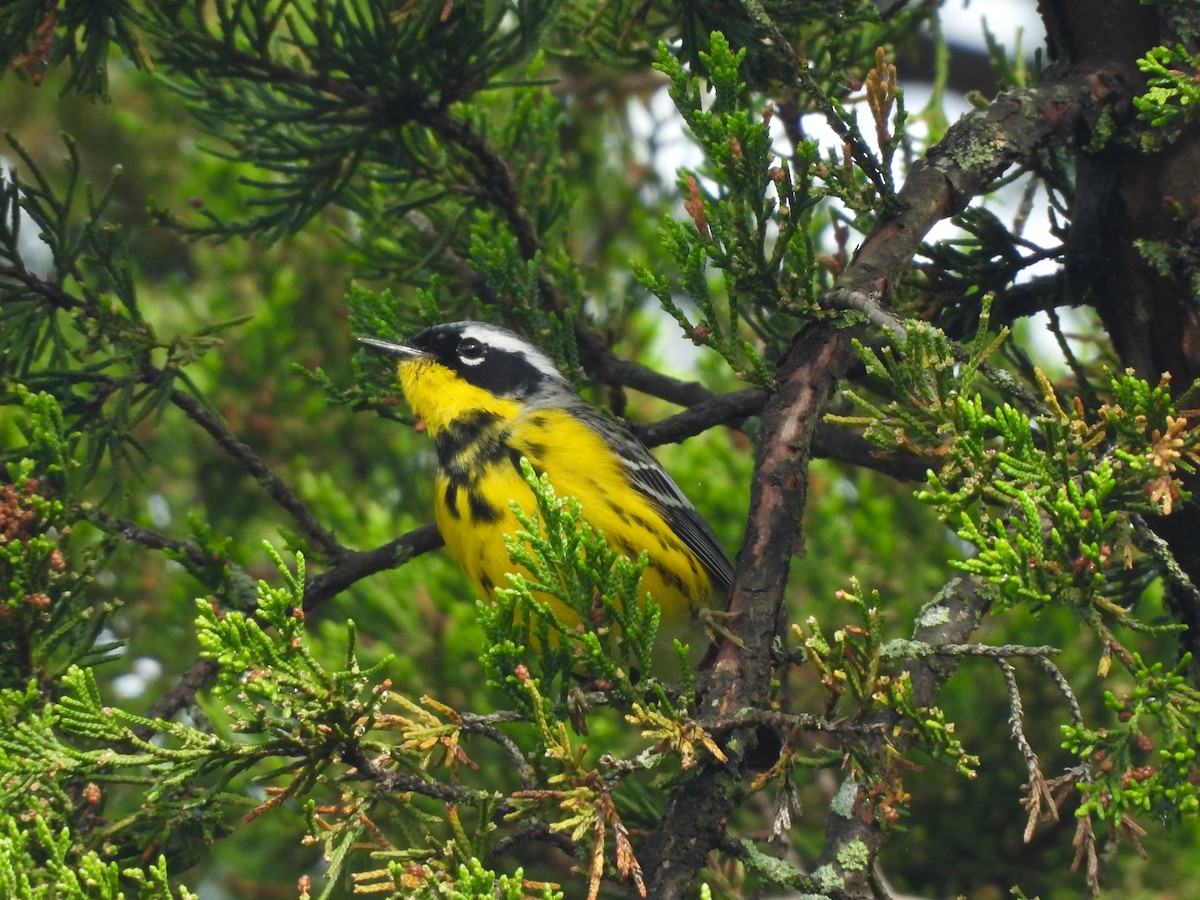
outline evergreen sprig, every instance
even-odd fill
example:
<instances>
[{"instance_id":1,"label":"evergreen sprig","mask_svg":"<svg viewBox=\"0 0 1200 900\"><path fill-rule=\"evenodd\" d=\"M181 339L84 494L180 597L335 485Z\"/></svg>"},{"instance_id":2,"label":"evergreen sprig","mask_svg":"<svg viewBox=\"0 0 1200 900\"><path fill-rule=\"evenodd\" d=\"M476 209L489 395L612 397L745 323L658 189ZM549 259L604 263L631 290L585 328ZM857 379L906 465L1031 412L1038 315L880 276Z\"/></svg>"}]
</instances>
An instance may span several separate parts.
<instances>
[{"instance_id":1,"label":"evergreen sprig","mask_svg":"<svg viewBox=\"0 0 1200 900\"><path fill-rule=\"evenodd\" d=\"M1061 252L1058 246L1042 247L1013 232L994 211L983 207L970 207L953 219L960 233L953 238L930 243L923 247L922 254L932 264L922 268L922 276L932 272L932 283L924 282L916 292L910 288L906 295L914 300L932 293L938 305L937 325L956 338L963 339L976 332L984 305L988 306L988 316L995 305L998 315L1018 279L1025 280L1030 268ZM1025 309L1012 309L1005 314L1005 321L1015 318ZM1001 298L1001 303L994 303L994 298Z\"/></svg>"},{"instance_id":2,"label":"evergreen sprig","mask_svg":"<svg viewBox=\"0 0 1200 900\"><path fill-rule=\"evenodd\" d=\"M111 47L115 45L130 62L140 69L150 69L150 62L142 45L140 32L141 18L132 0L71 0L49 7L37 0L13 0L0 11L0 70L17 69L39 86L49 69L69 61L70 73L62 89L63 94L74 93L94 99L108 100L108 68Z\"/></svg>"},{"instance_id":3,"label":"evergreen sprig","mask_svg":"<svg viewBox=\"0 0 1200 900\"><path fill-rule=\"evenodd\" d=\"M129 867L139 864L144 841L157 846L172 862L172 868L185 868L197 859L204 845L225 831L224 819L232 799L225 789L230 778L243 768L244 750L188 726L145 719L102 702L93 669L73 666L54 682L56 698L46 702L32 681L26 690L0 690L0 703L5 713L0 729L0 762L7 774L0 796L0 816L24 819L35 813L57 837L52 859L92 860L88 865ZM107 823L96 814L135 790L141 805L129 815ZM27 872L34 885L52 883L62 875L52 863ZM160 743L141 736L159 732L166 740ZM44 833L37 840L49 851Z\"/></svg>"},{"instance_id":4,"label":"evergreen sprig","mask_svg":"<svg viewBox=\"0 0 1200 900\"><path fill-rule=\"evenodd\" d=\"M30 181L22 181L13 170L0 184L0 305L6 326L0 330L0 403L13 404L16 383L53 395L71 429L79 434L82 457L73 474L83 485L102 474L108 477L107 491L118 492L145 455L135 432L141 423L177 400L178 392L194 398L199 392L184 369L221 344L224 332L247 321L241 318L207 324L192 334L161 338L140 309L127 239L111 208L121 171L117 170L98 196L82 178L81 164L75 145L68 137L61 188L19 143L9 136L9 143L30 171ZM35 228L37 241L26 240Z\"/></svg>"},{"instance_id":5,"label":"evergreen sprig","mask_svg":"<svg viewBox=\"0 0 1200 900\"><path fill-rule=\"evenodd\" d=\"M826 716L831 719L840 713L854 722L871 722L884 712L899 722L894 733L910 732L916 746L968 777L973 777L979 762L954 734L954 724L946 721L945 713L936 707L918 708L912 697L911 682L906 674L896 672L896 666L922 653L922 648L909 642L884 642L883 635L884 616L879 611L880 599L877 592L866 593L857 581L852 579L849 589L838 591L837 598L851 607L856 622L827 635L815 617L791 627L827 692ZM855 762L855 778L876 781L882 786L879 797L885 820L894 820L887 809L903 807L903 788L899 772L881 764L871 742L851 733L843 736L843 749Z\"/></svg>"},{"instance_id":6,"label":"evergreen sprig","mask_svg":"<svg viewBox=\"0 0 1200 900\"><path fill-rule=\"evenodd\" d=\"M77 839L66 825L56 831L42 814L34 813L21 823L14 817L0 816L0 895L13 898L54 898L64 900L125 900L134 886L137 896L149 900L199 900L199 895L193 893L177 879L169 877L167 859L162 855L145 867L122 867L114 862L107 862L94 849L79 854L76 845Z\"/></svg>"},{"instance_id":7,"label":"evergreen sprig","mask_svg":"<svg viewBox=\"0 0 1200 900\"><path fill-rule=\"evenodd\" d=\"M305 579L303 557L297 557L297 571L292 573L272 547L266 547L284 583L278 587L259 582L257 614L253 616L217 608L208 600L197 600L197 631L202 655L221 664L217 687L222 694L237 702L242 712L230 722L237 732L275 737L277 751L290 744L297 753L326 746L331 742L350 741L370 730L381 709L382 695L372 679L389 662L386 657L367 669L360 668L355 651L356 630L352 621L348 622L344 669L331 671L314 657L304 641L303 591ZM310 778L328 763L322 760Z\"/></svg>"},{"instance_id":8,"label":"evergreen sprig","mask_svg":"<svg viewBox=\"0 0 1200 900\"><path fill-rule=\"evenodd\" d=\"M761 385L771 380L770 368L757 348L741 334L743 326L772 346L793 330L794 317L812 315L819 282L811 223L812 212L822 195L812 187L811 172L816 160L816 145L806 142L797 148L792 162L778 159L772 150L769 124L774 111L768 106L759 117L751 114L743 101L746 87L739 73L746 51L734 51L719 32L712 33L709 52L701 52L709 77L707 85L662 44L657 67L671 78L671 96L712 166L705 174L718 185L715 194L703 187L697 173L681 173L680 182L691 224L667 219L661 230L663 245L678 266L681 290L701 313L698 321L679 304L670 278L635 264L637 281L654 295L694 343L713 347L739 375ZM726 289L719 298L713 295L709 269L721 271Z\"/></svg>"},{"instance_id":9,"label":"evergreen sprig","mask_svg":"<svg viewBox=\"0 0 1200 900\"><path fill-rule=\"evenodd\" d=\"M898 346L873 353L860 347L860 356L889 401L881 403L856 390L847 394L868 414L841 420L866 426L866 434L880 446L920 453L939 466L928 473L929 488L916 492L974 548L974 556L952 564L992 586L996 608L1064 606L1101 639L1100 674L1105 677L1116 660L1134 687L1105 701L1118 721L1101 727L1088 726L1062 675L1054 670L1055 683L1072 704L1072 723L1063 726L1064 746L1079 762L1053 783L1074 786L1081 792L1080 827L1090 835L1093 819L1120 826L1136 838L1135 814L1147 813L1173 821L1193 817L1200 807L1196 789L1200 699L1186 677L1190 656L1173 666L1147 661L1115 639L1117 626L1152 635L1178 631L1181 627L1145 621L1136 613L1148 578L1129 576L1140 569L1153 578L1157 563L1138 556L1134 517L1170 515L1189 495L1182 482L1200 463L1200 430L1181 407L1190 392L1173 398L1167 377L1154 384L1127 372L1108 374L1104 402L1090 410L1079 396L1064 402L1042 372L1034 371L1042 400L1032 411L1004 403L989 408L976 386L999 339L986 338L986 318L967 359L933 326L914 326ZM1019 708L1014 706L1014 729L1042 795L1051 791L1019 726ZM927 723L921 731L930 747L938 747L937 734L950 735L946 723L908 711L909 719ZM806 646L817 661L831 656L833 646L814 635ZM854 688L853 667L826 665L820 670L840 674L835 683Z\"/></svg>"},{"instance_id":10,"label":"evergreen sprig","mask_svg":"<svg viewBox=\"0 0 1200 900\"><path fill-rule=\"evenodd\" d=\"M217 687L224 700L217 729L146 718L104 702L93 669L71 666L56 682L53 701L47 703L34 679L21 689L0 689L0 763L8 775L0 788L0 822L18 861L25 852L53 851L50 859L25 873L26 882L43 886L58 879L65 896L74 896L56 858L95 873L97 886L114 877L142 879L150 890L166 871L150 866L139 875L124 870L140 851L135 835L161 848L176 865L185 865L223 832L230 807L250 804L244 793L249 780L263 780L269 787L267 799L254 805L247 816L259 817L298 795L312 795L331 775L354 765L367 780L360 790L345 790L334 813L312 814L313 839L328 843L331 855L325 897L351 861L351 848L382 834L370 821L383 796L368 787L377 784L490 810L492 794L453 787L455 765L462 753L443 730L433 736L436 743L457 748L450 758L450 784L416 774L432 763L422 743L430 738L429 721L421 725L383 712L397 698L376 676L387 659L365 669L356 662L353 622L349 626L344 668L329 669L312 654L301 611L304 582L303 559L293 574L277 553L267 548L283 582L278 587L260 581L256 615L220 610L210 601L199 601L197 629L203 654L222 664ZM101 805L107 792L137 791L138 807L131 816L102 828L80 814L80 800ZM445 849L434 831L423 842L433 846L412 858L441 859ZM46 826L34 832L12 824L16 817L27 818L32 809ZM394 746L380 739L385 730L399 730L406 738ZM483 839L461 842L463 862L473 847L484 848ZM457 716L450 708L435 704L429 708L439 716ZM430 825L428 814L414 807L410 815ZM457 819L452 807L435 820ZM486 836L486 814L477 831Z\"/></svg>"},{"instance_id":11,"label":"evergreen sprig","mask_svg":"<svg viewBox=\"0 0 1200 900\"><path fill-rule=\"evenodd\" d=\"M1200 693L1188 682L1187 671L1190 660L1186 657L1173 666L1145 662L1140 655L1118 646L1116 650L1135 684L1119 696L1107 690L1104 703L1116 719L1100 729L1076 725L1063 726L1063 747L1083 763L1089 776L1078 784L1084 799L1076 815L1121 825L1130 815L1147 814L1172 825L1200 815L1200 765L1196 765L1200 744Z\"/></svg>"},{"instance_id":12,"label":"evergreen sprig","mask_svg":"<svg viewBox=\"0 0 1200 900\"><path fill-rule=\"evenodd\" d=\"M409 887L406 895L418 900L472 900L482 897L493 897L497 900L562 900L565 895L551 886L542 884L527 884L520 869L515 870L512 875L499 875L488 869L478 859L472 858L458 866L456 870L448 875L443 873L424 872L420 885ZM539 893L529 893L539 888Z\"/></svg>"},{"instance_id":13,"label":"evergreen sprig","mask_svg":"<svg viewBox=\"0 0 1200 900\"><path fill-rule=\"evenodd\" d=\"M1200 108L1200 88L1195 77L1200 70L1200 57L1189 52L1181 43L1173 48L1161 46L1152 49L1138 61L1138 69L1147 75L1148 90L1133 100L1139 119L1168 134L1176 132L1180 126L1195 119Z\"/></svg>"},{"instance_id":14,"label":"evergreen sprig","mask_svg":"<svg viewBox=\"0 0 1200 900\"><path fill-rule=\"evenodd\" d=\"M1006 329L994 336L987 335L990 305L985 301L975 340L965 352L955 345L942 330L924 322L906 322L903 346L884 346L874 351L857 340L854 345L869 377L887 388L880 399L860 389L849 389L843 393L847 400L864 411L859 416L829 415L827 421L864 428L865 437L890 452L904 452L939 460L945 456L945 445L952 435L965 443L962 455L976 465L988 463L982 446L955 432L955 422L966 417L977 423L982 413L981 398L972 391L982 370L1008 334Z\"/></svg>"},{"instance_id":15,"label":"evergreen sprig","mask_svg":"<svg viewBox=\"0 0 1200 900\"><path fill-rule=\"evenodd\" d=\"M559 682L565 694L571 673L603 681L628 704L646 697L645 688L634 685L635 672L651 672L661 609L640 587L641 577L649 559L644 551L636 562L609 547L603 535L582 520L582 506L572 498L558 498L547 474L538 475L527 460L521 459L522 472L536 499L536 509L526 512L514 503L512 508L523 530L504 539L517 570L509 576L511 587L497 589L494 604L479 604L480 620L491 645L483 660L491 683L505 688L520 703L525 692L513 677L517 665L525 666L535 679L548 684ZM656 700L666 699L658 687ZM537 653L526 652L531 641Z\"/></svg>"},{"instance_id":16,"label":"evergreen sprig","mask_svg":"<svg viewBox=\"0 0 1200 900\"><path fill-rule=\"evenodd\" d=\"M363 204L378 185L390 185L392 215L444 197L440 173L454 155L442 128L446 111L483 90L504 86L509 71L531 58L539 34L553 19L557 3L445 5L439 2L422 2L401 7L379 0L313 6L284 4L271 0L208 3L196 1L151 6L146 27L157 40L158 63L173 73L173 82L191 106L202 128L234 150L220 152L245 163L239 180L255 193L250 217L231 219L214 206L201 207L206 223L189 230L218 237L251 234L271 240L297 229L331 203L373 214L377 204Z\"/></svg>"},{"instance_id":17,"label":"evergreen sprig","mask_svg":"<svg viewBox=\"0 0 1200 900\"><path fill-rule=\"evenodd\" d=\"M979 403L960 401L961 423L942 475L930 475L931 489L917 496L937 506L942 515L960 520L960 536L977 547L978 556L959 565L999 586L1003 601L1061 602L1081 611L1087 621L1112 617L1129 626L1142 627L1124 610L1136 597L1128 597L1117 606L1108 589L1122 589L1123 579L1111 577L1130 565L1131 513L1168 514L1187 494L1178 479L1193 467L1200 435L1175 408L1163 384L1156 388L1128 373L1109 376L1110 401L1090 415L1078 399L1064 409L1043 378L1044 399L1049 411L1033 418L1006 405L986 414Z\"/></svg>"},{"instance_id":18,"label":"evergreen sprig","mask_svg":"<svg viewBox=\"0 0 1200 900\"><path fill-rule=\"evenodd\" d=\"M17 384L14 393L25 416L16 423L27 443L11 450L18 458L7 463L0 488L0 583L4 588L0 619L0 687L19 687L37 672L58 672L75 663L98 663L108 658L119 645L99 637L117 608L115 604L95 601L88 589L96 568L109 549L105 545L80 552L73 549L72 530L81 512L70 505L67 479L75 464L71 454L79 436L67 430L60 407L48 393L33 393Z\"/></svg>"},{"instance_id":19,"label":"evergreen sprig","mask_svg":"<svg viewBox=\"0 0 1200 900\"><path fill-rule=\"evenodd\" d=\"M610 779L587 763L587 745L574 746L566 723L545 714L548 705L540 693L537 680L522 671L517 677L518 684L529 696L527 707L535 711L533 717L548 764L554 773L546 779L547 788L518 791L511 796L515 810L508 818L514 819L533 813L543 816L551 831L569 834L573 841L583 846L590 845L591 855L588 872L590 896L597 896L606 868L606 852L611 841L616 870L621 879L631 882L644 893L643 872L634 852L630 837L612 793L612 784L620 777Z\"/></svg>"},{"instance_id":20,"label":"evergreen sprig","mask_svg":"<svg viewBox=\"0 0 1200 900\"><path fill-rule=\"evenodd\" d=\"M1005 604L1062 602L1095 625L1111 617L1130 627L1146 627L1125 611L1137 597L1127 593L1138 586L1121 575L1132 563L1130 514L1168 515L1187 495L1180 478L1196 466L1200 432L1179 410L1166 382L1154 386L1128 372L1109 375L1109 401L1089 412L1079 397L1064 406L1043 374L1035 372L1042 395L1039 407L1033 414L1005 402L989 410L974 384L1005 335L987 337L985 316L966 359L938 328L914 322L900 345L875 352L859 346L860 357L889 399L883 404L854 389L846 394L867 415L832 419L865 427L867 437L888 450L917 453L939 464L928 473L929 487L916 496L936 508L943 520L956 523L959 536L976 548L976 556L955 565L996 585Z\"/></svg>"}]
</instances>

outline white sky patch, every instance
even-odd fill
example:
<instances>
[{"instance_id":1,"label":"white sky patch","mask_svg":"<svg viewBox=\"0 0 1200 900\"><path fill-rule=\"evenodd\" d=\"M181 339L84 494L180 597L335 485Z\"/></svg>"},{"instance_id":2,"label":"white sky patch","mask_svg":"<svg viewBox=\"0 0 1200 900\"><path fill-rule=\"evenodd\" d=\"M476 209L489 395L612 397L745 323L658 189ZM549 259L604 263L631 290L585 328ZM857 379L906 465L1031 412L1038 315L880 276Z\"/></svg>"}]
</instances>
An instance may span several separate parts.
<instances>
[{"instance_id":1,"label":"white sky patch","mask_svg":"<svg viewBox=\"0 0 1200 900\"><path fill-rule=\"evenodd\" d=\"M25 268L39 278L48 279L52 277L54 270L53 256L48 245L40 236L37 224L21 210L19 226L20 230L17 245L17 251ZM10 158L0 153L0 181L11 181L15 162Z\"/></svg>"},{"instance_id":2,"label":"white sky patch","mask_svg":"<svg viewBox=\"0 0 1200 900\"><path fill-rule=\"evenodd\" d=\"M985 21L993 36L1011 51L1016 47L1016 36L1019 29L1023 32L1021 44L1027 56L1034 47L1044 44L1044 27L1033 0L953 0L942 5L939 15L943 34L951 45L975 47L984 45L983 26Z\"/></svg>"},{"instance_id":3,"label":"white sky patch","mask_svg":"<svg viewBox=\"0 0 1200 900\"><path fill-rule=\"evenodd\" d=\"M940 11L941 32L952 46L984 47L986 28L1011 54L1019 45L1027 61L1044 42L1044 29L1034 0L960 0L944 4ZM660 180L672 191L681 169L696 171L703 163L703 154L692 139L664 87L645 100L631 100L628 107L629 124L634 137L636 161L653 168ZM1045 190L1039 185L1020 236L1038 248L1051 249L1059 243L1052 233ZM1047 315L1042 314L1029 318L1025 337L1036 360L1052 367L1066 364L1056 340L1049 330ZM1028 177L1001 188L979 201L1011 229L1023 203ZM914 137L921 141L928 132L918 118L932 97L932 85L905 80L903 69L899 74ZM840 156L842 143L820 114L809 114L801 122L805 135L818 142L824 156L831 149ZM693 347L676 340L677 330L669 323L660 350L671 365L686 367L694 361ZM866 141L877 152L875 129L866 104L852 101L846 105L859 119L859 127ZM948 92L944 97L944 115L953 124L974 109L964 96ZM953 239L964 233L948 219L935 224L926 239L931 242ZM1044 259L1025 268L1018 277L1019 282L1057 271L1058 263ZM772 122L772 139L781 157L791 151L778 115ZM1087 319L1067 310L1059 311L1065 331L1070 332L1069 323L1084 328ZM682 205L686 198L676 192L675 216L683 221L689 218ZM1072 349L1085 359L1094 352L1093 348L1071 340ZM701 178L702 188L715 193L716 185ZM851 248L861 243L865 235L851 235ZM897 187L903 184L904 173L895 171ZM1037 252L1026 248L1025 255Z\"/></svg>"},{"instance_id":4,"label":"white sky patch","mask_svg":"<svg viewBox=\"0 0 1200 900\"><path fill-rule=\"evenodd\" d=\"M161 663L156 659L149 657L140 657L134 660L130 671L114 679L112 683L112 690L120 699L130 699L138 697L145 693L149 686L162 675L163 668Z\"/></svg>"},{"instance_id":5,"label":"white sky patch","mask_svg":"<svg viewBox=\"0 0 1200 900\"><path fill-rule=\"evenodd\" d=\"M680 169L695 170L703 164L704 156L688 131L665 85L644 101L639 98L631 98L627 105L627 117L634 139L632 147L635 161L653 169L664 184L675 185Z\"/></svg>"},{"instance_id":6,"label":"white sky patch","mask_svg":"<svg viewBox=\"0 0 1200 900\"><path fill-rule=\"evenodd\" d=\"M154 492L146 500L147 512L153 525L160 530L170 525L172 518L169 502L161 493Z\"/></svg>"}]
</instances>

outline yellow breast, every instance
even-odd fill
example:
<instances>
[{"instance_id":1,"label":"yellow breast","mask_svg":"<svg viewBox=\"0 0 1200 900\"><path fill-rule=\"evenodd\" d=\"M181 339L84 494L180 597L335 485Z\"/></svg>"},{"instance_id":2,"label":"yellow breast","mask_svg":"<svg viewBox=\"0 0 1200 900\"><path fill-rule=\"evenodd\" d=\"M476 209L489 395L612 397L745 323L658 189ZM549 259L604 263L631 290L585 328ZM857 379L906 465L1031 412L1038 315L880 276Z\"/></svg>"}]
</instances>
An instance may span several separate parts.
<instances>
[{"instance_id":1,"label":"yellow breast","mask_svg":"<svg viewBox=\"0 0 1200 900\"><path fill-rule=\"evenodd\" d=\"M504 545L503 536L521 529L508 504L513 500L527 513L535 506L534 495L515 465L522 455L539 471L547 473L557 495L575 497L582 506L584 521L604 534L610 546L633 558L646 550L650 559L641 586L662 608L662 624L673 631L693 617L699 608L713 605L716 599L710 578L695 555L675 536L648 499L628 482L611 450L600 436L563 409L534 411L507 424L503 438L509 452L475 457L471 462L477 467L473 484L443 467L437 478L436 518L447 547L486 599L495 588L508 586L507 574L515 570ZM577 621L577 616L550 601L568 624Z\"/></svg>"},{"instance_id":2,"label":"yellow breast","mask_svg":"<svg viewBox=\"0 0 1200 900\"><path fill-rule=\"evenodd\" d=\"M701 608L713 606L717 600L712 581L697 557L673 532L649 500L626 479L617 458L602 437L563 408L526 411L521 404L492 395L428 359L400 362L399 373L404 394L438 446L439 470L436 480L435 517L446 546L485 599L491 599L495 589L508 586L507 573L519 570L507 553L503 536L522 530L509 505L512 500L527 514L535 509L535 498L516 465L523 455L537 471L547 473L556 493L579 500L586 523L604 534L610 546L635 559L644 549L650 558L641 585L661 607L663 626L677 634L689 631L685 626ZM579 617L551 598L545 598L568 627Z\"/></svg>"}]
</instances>

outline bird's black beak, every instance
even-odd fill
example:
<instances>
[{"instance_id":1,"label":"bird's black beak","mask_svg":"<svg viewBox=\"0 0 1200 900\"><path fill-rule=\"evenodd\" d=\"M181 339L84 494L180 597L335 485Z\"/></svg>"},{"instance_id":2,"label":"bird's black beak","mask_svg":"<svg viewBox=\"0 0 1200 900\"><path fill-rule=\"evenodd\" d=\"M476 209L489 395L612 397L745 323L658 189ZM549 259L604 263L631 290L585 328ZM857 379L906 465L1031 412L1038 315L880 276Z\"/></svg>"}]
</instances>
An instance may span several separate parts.
<instances>
[{"instance_id":1,"label":"bird's black beak","mask_svg":"<svg viewBox=\"0 0 1200 900\"><path fill-rule=\"evenodd\" d=\"M422 351L408 345L366 336L360 336L356 340L361 344L387 357L400 360L421 358L428 355Z\"/></svg>"}]
</instances>

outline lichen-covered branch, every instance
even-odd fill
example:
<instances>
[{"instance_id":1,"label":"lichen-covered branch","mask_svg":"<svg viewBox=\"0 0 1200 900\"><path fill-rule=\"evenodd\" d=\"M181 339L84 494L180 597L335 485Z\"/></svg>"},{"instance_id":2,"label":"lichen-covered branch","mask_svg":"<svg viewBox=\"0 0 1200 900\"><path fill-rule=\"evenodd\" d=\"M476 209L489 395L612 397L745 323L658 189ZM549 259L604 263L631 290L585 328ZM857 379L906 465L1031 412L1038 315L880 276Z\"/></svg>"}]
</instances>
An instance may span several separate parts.
<instances>
[{"instance_id":1,"label":"lichen-covered branch","mask_svg":"<svg viewBox=\"0 0 1200 900\"><path fill-rule=\"evenodd\" d=\"M853 362L849 344L854 332L821 325L802 330L780 368L779 388L764 410L762 436L751 493L751 507L730 604L732 632L742 643L724 642L705 681L703 716L725 716L765 700L771 670L770 645L779 628L783 594L792 554L802 548L801 520L812 441L839 379ZM961 210L1012 164L1032 159L1043 147L1073 142L1078 132L1105 107L1127 97L1101 73L1094 72L1004 95L985 109L966 115L910 172L898 197L897 210L882 219L837 282L837 290L884 298L934 223ZM662 822L652 836L644 862L653 894L664 897L679 897L720 840L735 799L744 756L734 752L729 768L709 762L693 783L673 795ZM870 839L869 848L882 846L883 834L850 819L847 832L831 813L830 836L825 853L834 855L850 841ZM970 591L951 620L934 637L950 643L965 643L974 627L974 593ZM912 674L917 697L933 698L951 663L933 659L914 665ZM750 729L736 736L739 749L754 740Z\"/></svg>"}]
</instances>

